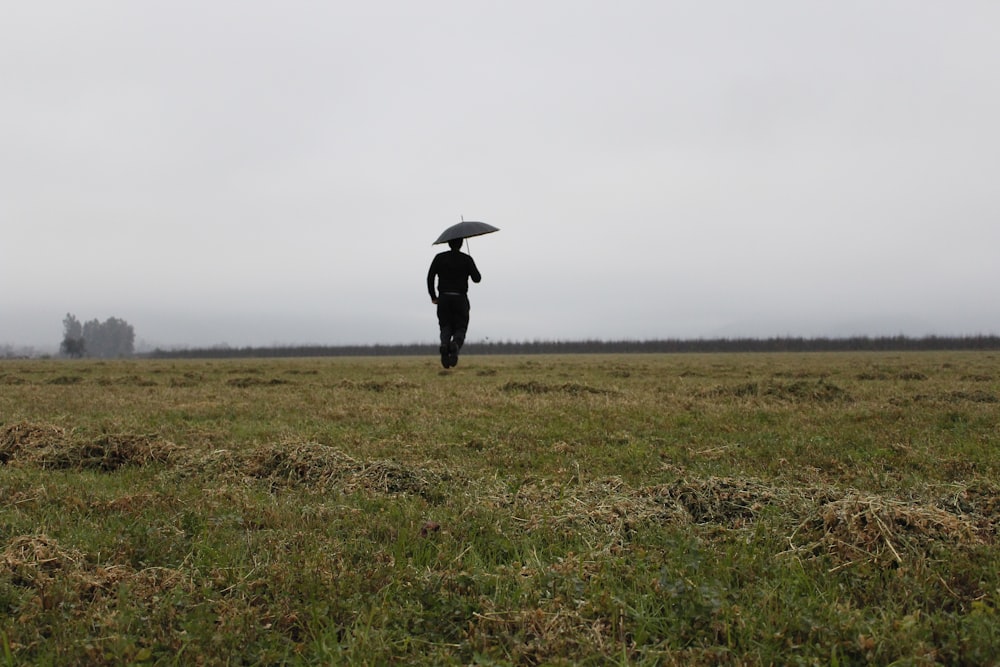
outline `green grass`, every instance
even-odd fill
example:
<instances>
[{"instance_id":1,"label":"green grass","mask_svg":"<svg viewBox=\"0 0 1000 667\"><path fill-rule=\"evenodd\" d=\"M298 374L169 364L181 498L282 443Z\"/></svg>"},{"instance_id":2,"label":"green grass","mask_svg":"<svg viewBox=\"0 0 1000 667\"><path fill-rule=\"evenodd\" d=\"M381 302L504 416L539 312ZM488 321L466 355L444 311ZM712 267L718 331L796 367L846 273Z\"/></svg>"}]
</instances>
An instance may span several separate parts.
<instances>
[{"instance_id":1,"label":"green grass","mask_svg":"<svg viewBox=\"0 0 1000 667\"><path fill-rule=\"evenodd\" d=\"M6 664L705 664L998 664L1000 653L1000 552L996 547L1000 496L1000 354L916 353L467 357L450 373L428 358L201 361L6 361L0 364L0 661Z\"/></svg>"}]
</instances>

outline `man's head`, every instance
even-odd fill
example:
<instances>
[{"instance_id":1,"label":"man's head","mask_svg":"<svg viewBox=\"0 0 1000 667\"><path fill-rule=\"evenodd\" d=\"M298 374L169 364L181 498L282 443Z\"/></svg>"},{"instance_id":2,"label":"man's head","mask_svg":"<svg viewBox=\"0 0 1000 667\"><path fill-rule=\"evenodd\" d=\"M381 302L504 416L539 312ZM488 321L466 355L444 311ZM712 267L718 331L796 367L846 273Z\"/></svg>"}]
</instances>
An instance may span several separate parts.
<instances>
[{"instance_id":1,"label":"man's head","mask_svg":"<svg viewBox=\"0 0 1000 667\"><path fill-rule=\"evenodd\" d=\"M463 239L455 239L448 241L449 247L453 250L460 250L463 243Z\"/></svg>"}]
</instances>

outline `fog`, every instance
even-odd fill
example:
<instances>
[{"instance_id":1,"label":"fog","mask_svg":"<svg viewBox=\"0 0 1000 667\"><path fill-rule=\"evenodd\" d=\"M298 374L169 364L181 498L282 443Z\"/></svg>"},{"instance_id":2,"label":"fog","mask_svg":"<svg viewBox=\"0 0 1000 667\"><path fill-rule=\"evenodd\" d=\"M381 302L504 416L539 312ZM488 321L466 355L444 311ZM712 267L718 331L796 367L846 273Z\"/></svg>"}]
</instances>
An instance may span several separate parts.
<instances>
[{"instance_id":1,"label":"fog","mask_svg":"<svg viewBox=\"0 0 1000 667\"><path fill-rule=\"evenodd\" d=\"M147 346L404 343L436 340L436 320L424 282L438 233L463 217L492 223L502 231L470 241L484 281L472 287L470 340L554 340L739 336L958 335L1000 333L1000 203L994 190L1000 174L1000 6L993 3L838 2L466 2L278 3L277 2L14 3L0 24L0 217L4 234L0 260L0 344L58 346L63 316L126 319Z\"/></svg>"}]
</instances>

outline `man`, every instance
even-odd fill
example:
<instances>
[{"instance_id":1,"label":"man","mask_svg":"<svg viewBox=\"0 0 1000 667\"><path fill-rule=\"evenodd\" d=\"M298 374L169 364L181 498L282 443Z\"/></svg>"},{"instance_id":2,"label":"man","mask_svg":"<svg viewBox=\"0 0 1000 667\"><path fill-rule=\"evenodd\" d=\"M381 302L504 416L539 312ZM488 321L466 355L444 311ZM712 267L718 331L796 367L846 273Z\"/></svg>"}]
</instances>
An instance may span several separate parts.
<instances>
[{"instance_id":1,"label":"man","mask_svg":"<svg viewBox=\"0 0 1000 667\"><path fill-rule=\"evenodd\" d=\"M433 304L437 305L437 313L440 331L440 351L442 364L446 369L457 365L459 351L464 343L469 321L468 278L478 284L481 280L481 276L472 257L460 251L464 239L455 239L448 242L451 249L436 255L431 264L427 278L427 287ZM435 289L435 277L437 277L437 293Z\"/></svg>"}]
</instances>

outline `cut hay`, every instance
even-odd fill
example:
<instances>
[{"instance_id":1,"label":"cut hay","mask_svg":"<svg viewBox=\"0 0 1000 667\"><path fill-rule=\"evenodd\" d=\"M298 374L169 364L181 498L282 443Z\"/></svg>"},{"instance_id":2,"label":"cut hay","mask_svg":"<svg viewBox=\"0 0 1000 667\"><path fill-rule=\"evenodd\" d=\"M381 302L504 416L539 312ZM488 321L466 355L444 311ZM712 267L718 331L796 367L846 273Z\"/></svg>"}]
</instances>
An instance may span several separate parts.
<instances>
[{"instance_id":1,"label":"cut hay","mask_svg":"<svg viewBox=\"0 0 1000 667\"><path fill-rule=\"evenodd\" d=\"M76 434L72 436L59 426L23 422L4 427L0 432L0 463L24 465L48 469L88 469L104 471L113 471L125 466L143 466L155 463L168 463L178 448L171 443L162 441L151 435L112 433L106 433L93 437Z\"/></svg>"},{"instance_id":2,"label":"cut hay","mask_svg":"<svg viewBox=\"0 0 1000 667\"><path fill-rule=\"evenodd\" d=\"M683 522L684 518L675 506L662 504L654 495L649 495L642 491L632 489L618 477L590 482L578 490L570 491L567 495L569 514L593 526L603 527L603 532L616 533L620 531L629 532L646 523L676 523Z\"/></svg>"},{"instance_id":3,"label":"cut hay","mask_svg":"<svg viewBox=\"0 0 1000 667\"><path fill-rule=\"evenodd\" d=\"M246 453L217 450L188 464L192 470L214 470L217 476L265 481L273 492L280 489L303 488L324 492L336 489L346 494L365 493L380 495L401 495L414 494L429 498L436 497L432 489L448 477L445 473L386 460L368 461L357 460L337 448L313 442L285 442L260 446Z\"/></svg>"},{"instance_id":4,"label":"cut hay","mask_svg":"<svg viewBox=\"0 0 1000 667\"><path fill-rule=\"evenodd\" d=\"M30 650L31 646L43 643L48 639L45 632L32 631L28 628L45 628L45 618L57 604L60 621L88 619L89 627L98 632L104 627L118 629L116 611L123 595L143 606L154 605L169 594L180 598L193 595L197 591L192 573L168 567L151 567L137 570L127 565L97 565L81 551L63 546L57 541L43 533L14 536L0 555L0 575L12 585L31 591L33 595L18 611L19 621L27 631L19 634L20 641L10 641L9 648L15 650ZM102 665L107 660L97 660Z\"/></svg>"},{"instance_id":5,"label":"cut hay","mask_svg":"<svg viewBox=\"0 0 1000 667\"><path fill-rule=\"evenodd\" d=\"M929 558L946 547L967 546L983 543L978 530L972 522L935 506L851 493L839 499L823 504L800 524L789 538L790 553L815 557L826 555L834 560L834 570L862 563L872 563L880 565L900 565L912 560Z\"/></svg>"},{"instance_id":6,"label":"cut hay","mask_svg":"<svg viewBox=\"0 0 1000 667\"><path fill-rule=\"evenodd\" d=\"M978 481L970 484L953 487L953 491L938 499L936 505L942 510L959 517L975 525L983 539L990 541L995 541L1000 530L1000 489L994 483L985 481Z\"/></svg>"},{"instance_id":7,"label":"cut hay","mask_svg":"<svg viewBox=\"0 0 1000 667\"><path fill-rule=\"evenodd\" d=\"M362 492L391 495L416 495L427 497L433 487L441 481L441 475L425 469L404 466L392 461L376 461L363 466L345 479L342 488L345 493Z\"/></svg>"},{"instance_id":8,"label":"cut hay","mask_svg":"<svg viewBox=\"0 0 1000 667\"><path fill-rule=\"evenodd\" d=\"M113 471L126 466L143 466L170 462L178 448L171 443L159 440L153 435L108 433L75 444L58 463L64 464L56 467L95 469L105 471Z\"/></svg>"},{"instance_id":9,"label":"cut hay","mask_svg":"<svg viewBox=\"0 0 1000 667\"><path fill-rule=\"evenodd\" d=\"M46 381L46 384L53 385L60 385L64 386L75 385L83 382L84 378L77 376L68 376L64 375L54 377Z\"/></svg>"},{"instance_id":10,"label":"cut hay","mask_svg":"<svg viewBox=\"0 0 1000 667\"><path fill-rule=\"evenodd\" d=\"M99 378L96 382L99 386L123 386L146 387L154 387L159 385L155 380L137 375L128 375L124 376Z\"/></svg>"},{"instance_id":11,"label":"cut hay","mask_svg":"<svg viewBox=\"0 0 1000 667\"><path fill-rule=\"evenodd\" d=\"M280 386L290 384L289 380L278 378L267 379L247 376L243 377L231 378L225 383L229 386L238 388L261 387L269 387Z\"/></svg>"},{"instance_id":12,"label":"cut hay","mask_svg":"<svg viewBox=\"0 0 1000 667\"><path fill-rule=\"evenodd\" d=\"M148 590L149 597L182 580L189 581L190 577L175 569L163 567L151 567L138 570L122 565L102 567L92 564L83 552L61 546L59 542L43 533L30 535L22 535L12 538L0 555L0 571L9 573L15 585L42 588L58 578L71 580L77 588L91 589L121 582L127 580ZM131 592L138 592L139 587L135 586Z\"/></svg>"},{"instance_id":13,"label":"cut hay","mask_svg":"<svg viewBox=\"0 0 1000 667\"><path fill-rule=\"evenodd\" d=\"M972 392L960 391L951 392L949 396L950 401L955 403L962 402L968 402L988 404L994 404L1000 402L1000 399L993 393L981 390L971 391Z\"/></svg>"},{"instance_id":14,"label":"cut hay","mask_svg":"<svg viewBox=\"0 0 1000 667\"><path fill-rule=\"evenodd\" d=\"M614 393L613 391L576 383L548 384L532 380L527 382L510 381L500 387L502 391L513 393L541 394L550 393L563 393L571 395L609 395Z\"/></svg>"},{"instance_id":15,"label":"cut hay","mask_svg":"<svg viewBox=\"0 0 1000 667\"><path fill-rule=\"evenodd\" d=\"M418 388L419 385L401 378L394 380L379 381L371 380L364 381L342 380L333 386L345 389L365 391L377 393L413 389Z\"/></svg>"},{"instance_id":16,"label":"cut hay","mask_svg":"<svg viewBox=\"0 0 1000 667\"><path fill-rule=\"evenodd\" d=\"M336 448L316 443L302 443L286 442L262 446L250 452L243 463L244 471L248 476L278 484L301 484L322 485L332 479L339 479L359 466L358 461Z\"/></svg>"},{"instance_id":17,"label":"cut hay","mask_svg":"<svg viewBox=\"0 0 1000 667\"><path fill-rule=\"evenodd\" d=\"M943 552L987 543L995 537L1000 494L968 490L950 500L951 505L905 501L824 487L771 486L752 479L710 477L705 479L683 478L672 483L640 489L630 487L617 477L578 485L526 484L511 494L498 485L497 492L484 494L494 507L510 511L525 532L544 527L586 531L624 541L644 526L670 524L699 526L711 532L747 530L761 521L778 522L778 529L791 531L786 554L807 558L831 557L834 569L860 563L901 564L910 560L933 558ZM955 502L963 502L964 512L954 506Z\"/></svg>"},{"instance_id":18,"label":"cut hay","mask_svg":"<svg viewBox=\"0 0 1000 667\"><path fill-rule=\"evenodd\" d=\"M765 507L775 503L783 493L754 480L710 477L702 480L681 480L658 488L652 493L661 503L674 504L692 524L718 524L733 527L740 527L753 521Z\"/></svg>"},{"instance_id":19,"label":"cut hay","mask_svg":"<svg viewBox=\"0 0 1000 667\"><path fill-rule=\"evenodd\" d=\"M699 392L702 398L768 398L786 402L797 403L804 402L827 403L851 400L850 394L842 388L822 378L815 382L800 380L792 382L749 382L733 385L718 386Z\"/></svg>"},{"instance_id":20,"label":"cut hay","mask_svg":"<svg viewBox=\"0 0 1000 667\"><path fill-rule=\"evenodd\" d=\"M672 505L668 507L647 492L635 490L617 476L576 485L537 483L524 484L511 494L501 483L493 492L486 492L485 497L491 506L509 511L526 532L531 532L541 527L593 531L618 539L646 523L680 522L684 520Z\"/></svg>"},{"instance_id":21,"label":"cut hay","mask_svg":"<svg viewBox=\"0 0 1000 667\"><path fill-rule=\"evenodd\" d=\"M520 608L508 609L496 608L491 599L482 600L482 609L473 613L467 628L468 641L474 646L502 643L512 664L536 665L555 664L573 664L564 657L598 654L609 647L623 643L619 627L610 619L588 613L586 608L575 609L555 602L547 602L530 609Z\"/></svg>"},{"instance_id":22,"label":"cut hay","mask_svg":"<svg viewBox=\"0 0 1000 667\"><path fill-rule=\"evenodd\" d=\"M58 426L47 424L38 424L27 422L20 422L4 426L0 431L0 463L8 463L23 457L31 457L37 452L54 447L61 447L65 445L67 439L66 430Z\"/></svg>"},{"instance_id":23,"label":"cut hay","mask_svg":"<svg viewBox=\"0 0 1000 667\"><path fill-rule=\"evenodd\" d=\"M10 574L12 580L16 585L34 587L40 586L52 579L56 573L71 569L84 560L83 553L63 548L54 540L43 534L18 536L11 539L0 556L0 568Z\"/></svg>"}]
</instances>

